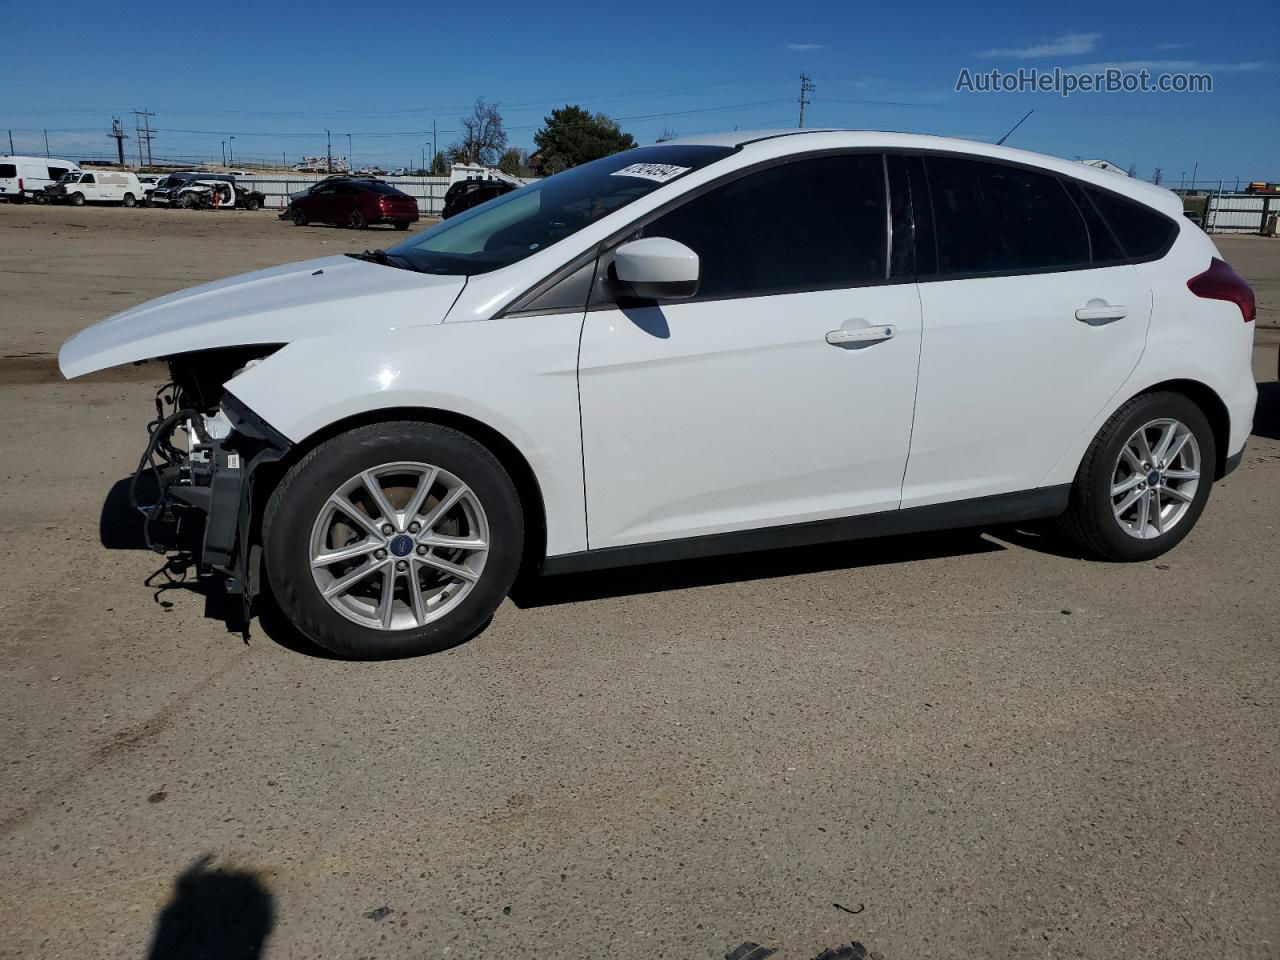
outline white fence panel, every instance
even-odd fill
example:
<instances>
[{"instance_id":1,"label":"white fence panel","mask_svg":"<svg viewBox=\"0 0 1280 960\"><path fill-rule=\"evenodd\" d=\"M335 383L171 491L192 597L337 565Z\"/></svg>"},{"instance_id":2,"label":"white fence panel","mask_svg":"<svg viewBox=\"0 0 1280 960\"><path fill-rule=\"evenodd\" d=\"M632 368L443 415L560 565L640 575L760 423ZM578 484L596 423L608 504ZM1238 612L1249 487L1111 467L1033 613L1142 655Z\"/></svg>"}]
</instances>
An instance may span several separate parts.
<instances>
[{"instance_id":1,"label":"white fence panel","mask_svg":"<svg viewBox=\"0 0 1280 960\"><path fill-rule=\"evenodd\" d=\"M1209 233L1261 233L1269 216L1280 211L1280 196L1237 193L1229 194L1209 195L1204 226Z\"/></svg>"},{"instance_id":2,"label":"white fence panel","mask_svg":"<svg viewBox=\"0 0 1280 960\"><path fill-rule=\"evenodd\" d=\"M236 180L241 186L263 192L266 196L266 206L278 208L287 205L291 194L306 190L318 181L324 178L323 174L292 173L285 175L247 175L237 176ZM417 200L421 216L439 216L443 208L444 196L450 184L449 177L379 177Z\"/></svg>"}]
</instances>

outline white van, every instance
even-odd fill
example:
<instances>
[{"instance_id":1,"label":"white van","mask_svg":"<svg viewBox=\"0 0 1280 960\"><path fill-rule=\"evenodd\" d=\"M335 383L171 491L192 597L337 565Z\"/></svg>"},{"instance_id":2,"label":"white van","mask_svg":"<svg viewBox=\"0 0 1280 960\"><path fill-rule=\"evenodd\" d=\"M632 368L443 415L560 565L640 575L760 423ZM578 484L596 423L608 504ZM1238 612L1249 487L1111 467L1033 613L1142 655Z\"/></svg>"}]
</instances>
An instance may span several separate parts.
<instances>
[{"instance_id":1,"label":"white van","mask_svg":"<svg viewBox=\"0 0 1280 960\"><path fill-rule=\"evenodd\" d=\"M66 172L59 180L44 191L44 199L53 202L66 202L78 206L88 202L119 203L132 208L144 197L144 187L134 173L125 171L105 170L77 171Z\"/></svg>"},{"instance_id":2,"label":"white van","mask_svg":"<svg viewBox=\"0 0 1280 960\"><path fill-rule=\"evenodd\" d=\"M0 156L0 197L16 202L31 198L46 187L56 182L69 171L79 172L79 165L62 159L21 156Z\"/></svg>"}]
</instances>

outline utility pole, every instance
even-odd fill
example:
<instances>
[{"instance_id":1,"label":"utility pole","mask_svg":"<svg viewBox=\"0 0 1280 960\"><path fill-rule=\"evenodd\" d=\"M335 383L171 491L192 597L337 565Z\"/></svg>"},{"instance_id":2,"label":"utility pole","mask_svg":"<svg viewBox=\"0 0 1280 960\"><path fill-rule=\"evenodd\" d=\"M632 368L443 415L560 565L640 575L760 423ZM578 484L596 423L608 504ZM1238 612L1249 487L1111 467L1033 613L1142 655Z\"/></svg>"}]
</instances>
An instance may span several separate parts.
<instances>
[{"instance_id":1,"label":"utility pole","mask_svg":"<svg viewBox=\"0 0 1280 960\"><path fill-rule=\"evenodd\" d=\"M349 169L354 170L352 136L349 132L346 136L347 136L349 143L348 157L347 157Z\"/></svg>"},{"instance_id":2,"label":"utility pole","mask_svg":"<svg viewBox=\"0 0 1280 960\"><path fill-rule=\"evenodd\" d=\"M432 164L431 170L433 171L435 158L438 154L437 135L437 123L433 119L433 134L432 145L433 149Z\"/></svg>"},{"instance_id":3,"label":"utility pole","mask_svg":"<svg viewBox=\"0 0 1280 960\"><path fill-rule=\"evenodd\" d=\"M226 166L226 140L220 141L222 153L222 162L223 166Z\"/></svg>"},{"instance_id":4,"label":"utility pole","mask_svg":"<svg viewBox=\"0 0 1280 960\"><path fill-rule=\"evenodd\" d=\"M229 135L228 142L228 151L230 163L234 167L234 147L233 142L235 138L234 135Z\"/></svg>"},{"instance_id":5,"label":"utility pole","mask_svg":"<svg viewBox=\"0 0 1280 960\"><path fill-rule=\"evenodd\" d=\"M1196 189L1196 180L1198 172L1198 160L1194 163L1191 184L1191 190L1194 192Z\"/></svg>"},{"instance_id":6,"label":"utility pole","mask_svg":"<svg viewBox=\"0 0 1280 960\"><path fill-rule=\"evenodd\" d=\"M9 136L10 152L11 155L15 154L15 152L12 135L12 131L10 128L8 132Z\"/></svg>"},{"instance_id":7,"label":"utility pole","mask_svg":"<svg viewBox=\"0 0 1280 960\"><path fill-rule=\"evenodd\" d=\"M808 97L816 89L815 85L808 75L801 73L800 78L799 115L799 128L804 128L804 119L805 107L810 101Z\"/></svg>"},{"instance_id":8,"label":"utility pole","mask_svg":"<svg viewBox=\"0 0 1280 960\"><path fill-rule=\"evenodd\" d=\"M151 148L152 132L149 126L149 119L156 115L148 111L141 111L135 110L135 131L138 137L139 157L139 166L152 166L152 153Z\"/></svg>"},{"instance_id":9,"label":"utility pole","mask_svg":"<svg viewBox=\"0 0 1280 960\"><path fill-rule=\"evenodd\" d=\"M331 141L330 131L326 129L327 152L326 157L326 174L332 174L332 164Z\"/></svg>"},{"instance_id":10,"label":"utility pole","mask_svg":"<svg viewBox=\"0 0 1280 960\"><path fill-rule=\"evenodd\" d=\"M123 129L119 117L112 117L112 131L108 136L117 140L117 145L118 161L121 166L125 165L123 142L127 135L123 133Z\"/></svg>"},{"instance_id":11,"label":"utility pole","mask_svg":"<svg viewBox=\"0 0 1280 960\"><path fill-rule=\"evenodd\" d=\"M44 138L46 149L46 157L48 158L51 156L48 139L47 133L47 129L42 130L44 134Z\"/></svg>"}]
</instances>

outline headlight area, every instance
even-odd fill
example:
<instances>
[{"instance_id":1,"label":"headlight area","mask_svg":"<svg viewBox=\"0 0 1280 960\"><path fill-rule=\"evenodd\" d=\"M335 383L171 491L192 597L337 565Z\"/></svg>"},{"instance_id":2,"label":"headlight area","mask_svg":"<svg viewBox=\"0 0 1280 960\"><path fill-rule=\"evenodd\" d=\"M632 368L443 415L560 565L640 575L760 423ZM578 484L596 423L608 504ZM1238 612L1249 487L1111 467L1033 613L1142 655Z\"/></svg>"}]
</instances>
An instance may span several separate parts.
<instances>
[{"instance_id":1,"label":"headlight area","mask_svg":"<svg viewBox=\"0 0 1280 960\"><path fill-rule=\"evenodd\" d=\"M259 362L280 347L276 345L201 352L168 358L172 380L156 394L156 417L148 424L149 440L129 486L130 502L142 515L146 546L159 553L178 552L190 554L202 571L214 570L228 578L228 592L241 595L247 627L252 599L258 593L257 560L251 540L253 513L253 480L258 467L283 459L292 444L225 389L238 373Z\"/></svg>"}]
</instances>

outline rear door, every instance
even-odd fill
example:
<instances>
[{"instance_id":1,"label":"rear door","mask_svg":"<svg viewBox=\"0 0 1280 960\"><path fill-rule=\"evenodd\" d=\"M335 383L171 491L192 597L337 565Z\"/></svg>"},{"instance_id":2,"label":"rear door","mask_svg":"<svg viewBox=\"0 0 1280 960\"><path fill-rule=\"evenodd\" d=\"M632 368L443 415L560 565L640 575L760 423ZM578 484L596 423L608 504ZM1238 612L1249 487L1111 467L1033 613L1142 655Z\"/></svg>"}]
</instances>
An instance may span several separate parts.
<instances>
[{"instance_id":1,"label":"rear door","mask_svg":"<svg viewBox=\"0 0 1280 960\"><path fill-rule=\"evenodd\" d=\"M937 259L924 265L919 287L924 326L915 421L903 492L903 507L1034 489L1117 392L1142 355L1151 313L1151 291L1090 208L1082 208L1074 181L1029 168L954 156L909 158L913 191L931 200L933 234L920 244L922 256Z\"/></svg>"}]
</instances>

